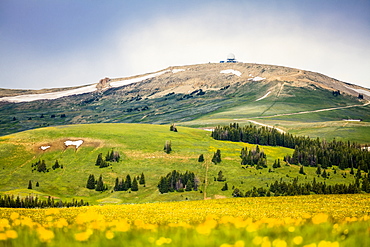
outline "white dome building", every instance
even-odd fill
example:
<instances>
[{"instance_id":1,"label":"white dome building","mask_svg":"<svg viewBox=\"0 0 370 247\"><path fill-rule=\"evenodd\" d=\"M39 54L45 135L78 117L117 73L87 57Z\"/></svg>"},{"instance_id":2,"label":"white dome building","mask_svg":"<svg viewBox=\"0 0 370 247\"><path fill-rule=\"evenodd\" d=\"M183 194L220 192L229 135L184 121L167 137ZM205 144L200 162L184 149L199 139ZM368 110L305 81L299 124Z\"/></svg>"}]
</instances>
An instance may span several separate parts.
<instances>
[{"instance_id":1,"label":"white dome building","mask_svg":"<svg viewBox=\"0 0 370 247\"><path fill-rule=\"evenodd\" d=\"M229 53L231 54L228 54L227 59L227 63L236 63L237 62L235 58L235 55L233 53Z\"/></svg>"}]
</instances>

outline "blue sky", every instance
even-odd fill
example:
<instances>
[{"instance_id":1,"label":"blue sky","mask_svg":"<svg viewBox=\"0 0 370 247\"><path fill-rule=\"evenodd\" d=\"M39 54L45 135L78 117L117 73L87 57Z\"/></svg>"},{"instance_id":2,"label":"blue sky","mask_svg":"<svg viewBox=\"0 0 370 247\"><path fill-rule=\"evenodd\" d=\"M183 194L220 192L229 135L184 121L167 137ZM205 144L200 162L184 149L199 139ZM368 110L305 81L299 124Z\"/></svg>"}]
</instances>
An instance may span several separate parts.
<instances>
[{"instance_id":1,"label":"blue sky","mask_svg":"<svg viewBox=\"0 0 370 247\"><path fill-rule=\"evenodd\" d=\"M100 78L128 76L156 71L171 66L215 62L225 59L228 53L234 53L238 60L244 62L280 65L318 72L340 80L370 88L370 0L355 0L343 1L339 0L263 1L186 1L166 0L148 1L52 0L0 0L0 88L18 88L33 89L82 85L98 82Z\"/></svg>"}]
</instances>

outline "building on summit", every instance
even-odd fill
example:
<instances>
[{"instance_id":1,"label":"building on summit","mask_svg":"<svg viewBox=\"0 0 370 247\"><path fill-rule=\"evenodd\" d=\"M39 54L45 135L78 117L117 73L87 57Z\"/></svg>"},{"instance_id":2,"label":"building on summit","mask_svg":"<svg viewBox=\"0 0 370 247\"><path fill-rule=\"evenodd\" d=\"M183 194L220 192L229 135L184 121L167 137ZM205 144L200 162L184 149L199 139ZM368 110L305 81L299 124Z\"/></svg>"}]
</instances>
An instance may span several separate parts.
<instances>
[{"instance_id":1,"label":"building on summit","mask_svg":"<svg viewBox=\"0 0 370 247\"><path fill-rule=\"evenodd\" d=\"M237 59L236 61L235 56L233 53L230 53L227 57L226 63L237 63ZM220 61L220 63L225 63L225 61Z\"/></svg>"}]
</instances>

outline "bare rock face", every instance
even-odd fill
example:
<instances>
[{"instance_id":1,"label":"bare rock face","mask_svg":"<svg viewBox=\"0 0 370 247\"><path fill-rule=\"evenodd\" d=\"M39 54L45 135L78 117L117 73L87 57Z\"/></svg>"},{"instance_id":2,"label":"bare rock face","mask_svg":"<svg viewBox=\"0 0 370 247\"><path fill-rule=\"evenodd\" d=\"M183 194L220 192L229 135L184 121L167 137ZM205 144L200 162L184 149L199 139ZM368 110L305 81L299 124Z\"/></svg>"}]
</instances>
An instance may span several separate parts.
<instances>
[{"instance_id":1,"label":"bare rock face","mask_svg":"<svg viewBox=\"0 0 370 247\"><path fill-rule=\"evenodd\" d=\"M110 87L110 80L107 76L106 78L100 80L98 84L97 83L96 87L98 90L102 90L106 88Z\"/></svg>"}]
</instances>

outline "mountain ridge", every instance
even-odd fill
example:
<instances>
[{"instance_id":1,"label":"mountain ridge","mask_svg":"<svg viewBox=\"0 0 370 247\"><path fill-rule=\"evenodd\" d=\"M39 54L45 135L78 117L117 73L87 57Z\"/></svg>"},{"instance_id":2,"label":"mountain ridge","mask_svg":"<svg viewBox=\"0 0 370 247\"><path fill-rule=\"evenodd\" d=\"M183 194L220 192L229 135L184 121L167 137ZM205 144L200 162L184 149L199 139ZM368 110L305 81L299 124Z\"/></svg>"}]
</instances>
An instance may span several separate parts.
<instances>
[{"instance_id":1,"label":"mountain ridge","mask_svg":"<svg viewBox=\"0 0 370 247\"><path fill-rule=\"evenodd\" d=\"M216 76L220 71L232 70L236 71L240 74L239 78L241 82L247 82L257 77L262 78L267 82L276 81L293 81L293 86L306 86L310 84L314 84L322 88L329 90L337 90L355 96L362 93L365 99L370 99L370 90L361 86L341 81L319 73L298 69L281 66L263 64L241 63L233 63L219 64L214 63L210 64L203 64L180 66L173 66L154 72L133 76L109 79L108 84L100 88L100 83L95 83L82 86L67 88L54 88L38 90L22 90L0 89L0 101L20 102L27 101L26 99L17 101L15 97L22 95L36 94L40 95L79 89L79 93L67 95L68 96L108 89L112 87L120 87L125 85L125 81L131 80L129 84L142 82L149 79L156 78L160 81L163 77L168 79L167 84L171 84L168 74L176 75L180 81L186 81L188 86L193 86L193 89L212 90L212 86L218 86L220 83ZM227 80L230 81L227 75L238 76L230 72L225 74ZM203 78L206 83L202 83L193 78ZM216 79L217 83L211 83L210 78ZM183 93L186 88L176 90ZM88 91L81 90L86 87L90 87ZM190 75L189 73L196 73L196 75ZM180 76L185 73L187 77ZM164 86L157 83L156 86ZM169 87L164 90L170 90Z\"/></svg>"},{"instance_id":2,"label":"mountain ridge","mask_svg":"<svg viewBox=\"0 0 370 247\"><path fill-rule=\"evenodd\" d=\"M2 117L0 121L0 135L41 127L74 124L97 123L147 123L154 124L185 123L189 126L206 127L215 125L217 118L224 124L240 119L246 120L262 118L275 119L274 123L265 123L273 126L288 118L294 122L342 121L344 119L359 119L365 122L370 121L368 100L370 99L370 90L339 81L321 74L280 66L240 63L220 63L216 64L201 64L185 66L174 66L159 71L136 76L119 78L105 79L100 80L99 89L93 84L67 91L45 93L48 97L54 95L61 96L54 99L43 99L14 103L0 100L0 110ZM40 97L32 94L18 97ZM326 112L320 112L324 109L333 109ZM295 115L300 112L305 112L305 115ZM67 95L71 93L79 92L79 94ZM358 97L362 93L362 100Z\"/></svg>"}]
</instances>

